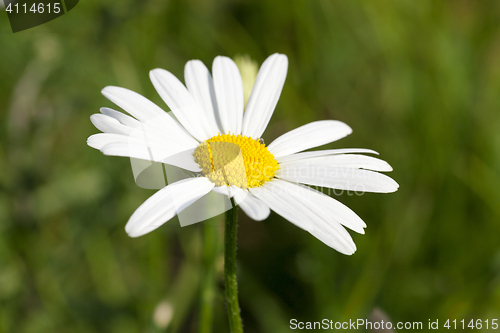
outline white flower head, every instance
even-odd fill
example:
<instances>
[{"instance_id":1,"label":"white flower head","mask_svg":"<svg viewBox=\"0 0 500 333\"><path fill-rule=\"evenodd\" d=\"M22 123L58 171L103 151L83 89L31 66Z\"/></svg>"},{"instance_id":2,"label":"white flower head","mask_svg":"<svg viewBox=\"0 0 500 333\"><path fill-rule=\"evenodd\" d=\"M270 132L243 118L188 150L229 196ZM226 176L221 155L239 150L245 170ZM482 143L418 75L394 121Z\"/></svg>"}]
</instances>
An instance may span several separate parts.
<instances>
[{"instance_id":1,"label":"white flower head","mask_svg":"<svg viewBox=\"0 0 500 333\"><path fill-rule=\"evenodd\" d=\"M357 248L345 227L359 233L364 233L365 223L350 209L335 199L306 185L361 192L395 192L399 186L396 182L382 173L393 170L386 161L359 153L378 154L369 149L342 149L305 151L340 139L353 132L349 126L339 121L327 120L312 122L282 135L266 146L260 139L270 120L280 96L287 75L288 59L284 54L273 54L266 59L259 70L246 107L241 76L237 66L230 58L219 56L213 61L212 74L200 60L190 60L185 67L185 85L169 72L160 68L150 71L151 82L174 115L176 119L144 97L127 89L116 87L105 87L102 92L110 100L126 111L129 115L107 108L102 108L101 113L90 116L93 123L102 133L90 136L87 143L107 155L122 156L172 165L195 173L191 177L166 185L142 204L131 217L126 226L127 233L133 237L141 236L157 228L209 193L220 193L232 198L251 219L265 220L272 210L299 227L309 232L325 244L344 254L353 254Z\"/></svg>"}]
</instances>

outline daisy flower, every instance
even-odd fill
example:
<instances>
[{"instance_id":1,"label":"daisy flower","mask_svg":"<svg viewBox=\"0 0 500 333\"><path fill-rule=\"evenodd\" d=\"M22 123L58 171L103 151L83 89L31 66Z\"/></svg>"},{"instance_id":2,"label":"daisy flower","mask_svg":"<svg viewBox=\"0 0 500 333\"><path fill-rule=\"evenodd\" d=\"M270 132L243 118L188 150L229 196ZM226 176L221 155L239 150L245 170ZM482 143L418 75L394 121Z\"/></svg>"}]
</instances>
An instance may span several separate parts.
<instances>
[{"instance_id":1,"label":"daisy flower","mask_svg":"<svg viewBox=\"0 0 500 333\"><path fill-rule=\"evenodd\" d=\"M399 185L389 177L381 173L393 170L386 161L360 153L379 154L370 149L336 149L305 151L343 138L353 131L343 122L332 120L316 121L302 126L282 135L266 146L261 138L269 122L278 101L286 78L288 63L286 55L274 54L266 59L259 70L251 94L245 107L242 78L236 64L230 58L219 56L214 59L211 73L200 60L190 60L185 67L185 85L171 73L162 69L155 69L150 72L151 81L161 97L173 113L176 119L144 97L125 88L105 87L102 94L129 114L102 107L101 113L92 115L91 120L96 127L103 132L89 137L88 144L107 155L128 157L170 164L192 172L194 176L167 185L144 202L132 215L126 226L127 233L133 237L141 236L159 227L191 204L212 191L231 197L251 219L260 221L266 219L272 210L297 226L307 231L327 245L344 254L353 254L357 248L345 227L359 233L364 233L365 223L352 210L333 198L306 185L351 191L388 193L396 191Z\"/></svg>"}]
</instances>

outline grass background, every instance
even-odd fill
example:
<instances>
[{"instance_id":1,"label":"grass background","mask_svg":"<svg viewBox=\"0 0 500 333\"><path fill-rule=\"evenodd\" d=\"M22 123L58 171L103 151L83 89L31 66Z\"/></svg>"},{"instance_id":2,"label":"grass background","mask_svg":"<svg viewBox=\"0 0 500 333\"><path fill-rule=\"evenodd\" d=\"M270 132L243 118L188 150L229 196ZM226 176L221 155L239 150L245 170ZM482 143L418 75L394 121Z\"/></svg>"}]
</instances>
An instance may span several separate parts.
<instances>
[{"instance_id":1,"label":"grass background","mask_svg":"<svg viewBox=\"0 0 500 333\"><path fill-rule=\"evenodd\" d=\"M211 228L197 225L180 229L176 219L147 236L131 240L123 230L128 217L153 191L136 187L127 158L107 157L86 145L86 138L97 132L88 118L102 106L114 106L99 93L104 86L115 85L132 89L165 107L148 78L149 69L164 67L182 79L185 62L196 57L210 66L215 55L248 55L260 64L272 52L286 53L290 63L284 90L264 138L268 142L286 131L314 120L337 119L350 124L354 134L328 147L363 147L377 150L395 169L390 175L400 183L399 192L337 198L362 216L368 226L365 235L352 235L359 249L352 257L343 256L273 213L267 221L257 223L240 214L239 242L240 296L246 332L289 332L289 320L313 321L327 318L337 321L370 317L374 308L380 308L394 321L418 321L456 319L500 319L500 29L500 1L432 0L342 1L257 0L81 1L71 12L44 25L12 35L5 11L0 13L0 332L26 333L37 332L197 332L200 309L200 282L206 274L203 235L209 230L216 235L214 248L220 250L220 221L212 221ZM215 259L218 289L214 305L214 332L227 332L220 277L220 258ZM172 309L174 314L167 328L162 328L160 314L167 315Z\"/></svg>"}]
</instances>

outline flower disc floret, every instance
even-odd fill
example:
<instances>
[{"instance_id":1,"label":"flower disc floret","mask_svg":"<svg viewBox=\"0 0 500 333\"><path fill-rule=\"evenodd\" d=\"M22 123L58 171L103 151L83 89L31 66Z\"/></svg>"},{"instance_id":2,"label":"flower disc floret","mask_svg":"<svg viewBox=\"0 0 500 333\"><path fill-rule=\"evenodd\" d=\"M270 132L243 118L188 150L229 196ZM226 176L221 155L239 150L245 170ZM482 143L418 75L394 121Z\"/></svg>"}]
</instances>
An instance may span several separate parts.
<instances>
[{"instance_id":1,"label":"flower disc floret","mask_svg":"<svg viewBox=\"0 0 500 333\"><path fill-rule=\"evenodd\" d=\"M274 177L275 173L279 168L277 161L264 144L249 137L240 135L219 133L219 134L201 143L195 150L194 154L195 160L202 169L202 175L206 177L217 186L232 185L242 188L255 187L259 187Z\"/></svg>"}]
</instances>

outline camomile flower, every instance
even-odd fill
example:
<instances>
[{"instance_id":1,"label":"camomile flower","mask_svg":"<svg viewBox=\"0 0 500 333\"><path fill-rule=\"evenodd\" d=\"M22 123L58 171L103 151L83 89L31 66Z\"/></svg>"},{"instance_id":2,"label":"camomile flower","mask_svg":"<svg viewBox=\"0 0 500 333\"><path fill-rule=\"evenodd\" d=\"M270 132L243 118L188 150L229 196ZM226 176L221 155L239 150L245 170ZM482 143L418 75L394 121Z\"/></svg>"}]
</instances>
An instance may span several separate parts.
<instances>
[{"instance_id":1,"label":"camomile flower","mask_svg":"<svg viewBox=\"0 0 500 333\"><path fill-rule=\"evenodd\" d=\"M370 149L335 149L306 151L340 139L350 134L352 129L343 122L332 120L315 121L283 134L266 146L261 138L269 122L279 98L286 78L288 63L286 55L274 54L266 59L259 70L251 94L245 107L242 78L234 60L221 56L216 57L212 66L212 74L200 60L190 60L185 67L185 85L171 73L162 69L155 69L150 72L151 81L161 97L173 113L176 119L144 97L125 88L107 87L102 90L103 95L129 114L102 107L101 113L90 116L93 124L103 132L89 137L88 144L107 155L128 157L171 164L192 172L194 176L167 185L144 202L132 215L126 226L127 233L133 237L141 236L159 227L191 204L212 191L231 197L250 218L258 221L266 219L272 210L297 226L307 231L327 245L344 254L353 254L357 248L345 227L359 233L364 233L365 223L352 210L333 198L306 185L351 191L388 193L396 191L399 185L389 177L381 173L393 170L387 162L361 153L378 154Z\"/></svg>"}]
</instances>

